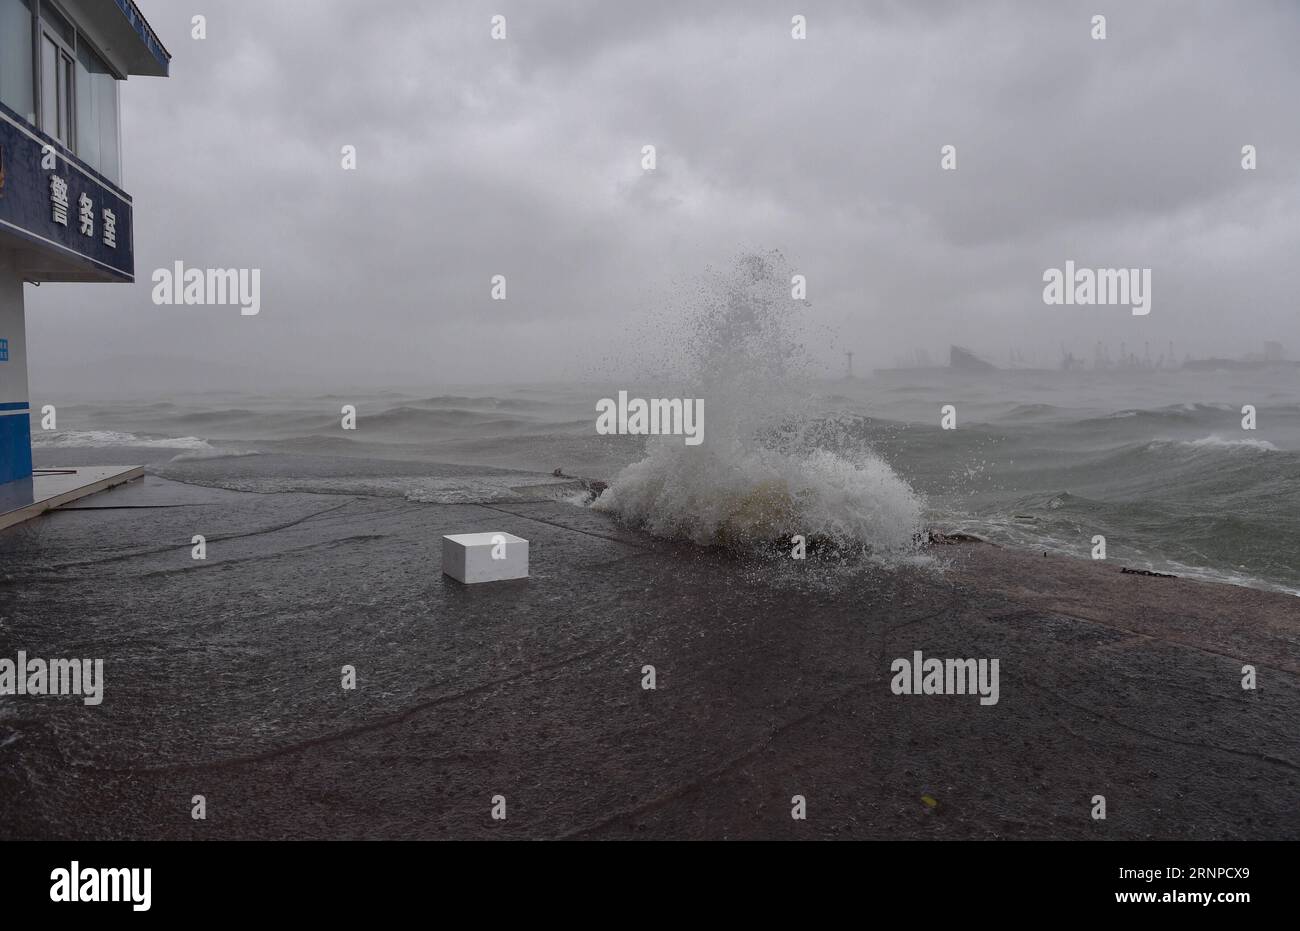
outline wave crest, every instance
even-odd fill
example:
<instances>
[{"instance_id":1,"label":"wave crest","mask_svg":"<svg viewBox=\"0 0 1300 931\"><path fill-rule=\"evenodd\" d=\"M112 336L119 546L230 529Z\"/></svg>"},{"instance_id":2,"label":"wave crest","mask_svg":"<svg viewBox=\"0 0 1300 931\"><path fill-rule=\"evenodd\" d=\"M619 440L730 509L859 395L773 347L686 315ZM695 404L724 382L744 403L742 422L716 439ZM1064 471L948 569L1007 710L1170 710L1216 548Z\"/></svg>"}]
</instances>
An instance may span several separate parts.
<instances>
[{"instance_id":1,"label":"wave crest","mask_svg":"<svg viewBox=\"0 0 1300 931\"><path fill-rule=\"evenodd\" d=\"M742 547L785 541L796 534L876 556L913 550L921 526L922 500L881 458L859 441L845 446L829 443L825 419L811 416L807 360L796 332L799 303L790 299L790 270L779 253L743 256L730 273L717 274L681 331L691 336L679 355L691 361L691 393L704 400L708 416L702 445L691 447L676 437L649 438L645 458L624 468L592 506L659 536L687 540L697 544Z\"/></svg>"}]
</instances>

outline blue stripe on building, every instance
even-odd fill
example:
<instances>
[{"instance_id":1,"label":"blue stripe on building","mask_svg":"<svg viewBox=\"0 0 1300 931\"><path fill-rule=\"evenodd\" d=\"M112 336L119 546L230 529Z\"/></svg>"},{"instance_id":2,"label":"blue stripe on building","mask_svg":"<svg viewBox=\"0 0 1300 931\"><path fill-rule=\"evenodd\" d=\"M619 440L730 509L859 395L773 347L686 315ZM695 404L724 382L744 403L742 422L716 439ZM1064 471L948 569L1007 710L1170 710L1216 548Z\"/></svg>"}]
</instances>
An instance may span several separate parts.
<instances>
[{"instance_id":1,"label":"blue stripe on building","mask_svg":"<svg viewBox=\"0 0 1300 931\"><path fill-rule=\"evenodd\" d=\"M32 462L30 428L30 414L24 409L28 406L23 403L24 412L19 414L7 414L0 417L0 483L31 477L32 472ZM3 405L7 410L11 405Z\"/></svg>"}]
</instances>

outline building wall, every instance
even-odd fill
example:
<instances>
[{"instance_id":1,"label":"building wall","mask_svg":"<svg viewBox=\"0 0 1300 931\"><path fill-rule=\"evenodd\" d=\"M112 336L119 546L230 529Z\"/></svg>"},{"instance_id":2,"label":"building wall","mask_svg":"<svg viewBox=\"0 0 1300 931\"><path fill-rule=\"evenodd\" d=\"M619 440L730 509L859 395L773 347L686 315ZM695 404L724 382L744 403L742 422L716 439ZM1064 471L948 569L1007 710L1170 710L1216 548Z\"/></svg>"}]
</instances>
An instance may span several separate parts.
<instances>
[{"instance_id":1,"label":"building wall","mask_svg":"<svg viewBox=\"0 0 1300 931\"><path fill-rule=\"evenodd\" d=\"M25 330L23 282L4 253L0 252L0 483L28 477L32 471L29 403Z\"/></svg>"}]
</instances>

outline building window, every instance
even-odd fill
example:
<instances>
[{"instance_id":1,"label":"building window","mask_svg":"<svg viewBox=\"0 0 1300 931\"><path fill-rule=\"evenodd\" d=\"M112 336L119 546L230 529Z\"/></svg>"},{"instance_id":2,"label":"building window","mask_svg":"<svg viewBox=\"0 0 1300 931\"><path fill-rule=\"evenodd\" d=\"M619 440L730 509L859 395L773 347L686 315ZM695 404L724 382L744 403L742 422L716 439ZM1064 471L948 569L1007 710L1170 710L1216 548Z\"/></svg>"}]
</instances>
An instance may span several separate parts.
<instances>
[{"instance_id":1,"label":"building window","mask_svg":"<svg viewBox=\"0 0 1300 931\"><path fill-rule=\"evenodd\" d=\"M42 130L70 148L74 148L74 59L72 51L59 40L48 29L43 31L41 51Z\"/></svg>"},{"instance_id":2,"label":"building window","mask_svg":"<svg viewBox=\"0 0 1300 931\"><path fill-rule=\"evenodd\" d=\"M85 42L78 44L76 70L76 150L79 157L114 181L118 181L120 177L118 82L107 65Z\"/></svg>"},{"instance_id":3,"label":"building window","mask_svg":"<svg viewBox=\"0 0 1300 931\"><path fill-rule=\"evenodd\" d=\"M31 123L36 122L32 59L32 14L29 0L0 0L0 102Z\"/></svg>"},{"instance_id":4,"label":"building window","mask_svg":"<svg viewBox=\"0 0 1300 931\"><path fill-rule=\"evenodd\" d=\"M39 62L38 84L32 88L31 36L32 32L31 0L0 0L0 99L112 181L120 184L118 76L50 0L42 0L39 6Z\"/></svg>"},{"instance_id":5,"label":"building window","mask_svg":"<svg viewBox=\"0 0 1300 931\"><path fill-rule=\"evenodd\" d=\"M0 0L0 101L76 154L79 158L117 184L121 181L118 90L119 76L50 0L39 3L39 20L36 25L39 52L37 82L33 83L32 41L33 25L31 0Z\"/></svg>"}]
</instances>

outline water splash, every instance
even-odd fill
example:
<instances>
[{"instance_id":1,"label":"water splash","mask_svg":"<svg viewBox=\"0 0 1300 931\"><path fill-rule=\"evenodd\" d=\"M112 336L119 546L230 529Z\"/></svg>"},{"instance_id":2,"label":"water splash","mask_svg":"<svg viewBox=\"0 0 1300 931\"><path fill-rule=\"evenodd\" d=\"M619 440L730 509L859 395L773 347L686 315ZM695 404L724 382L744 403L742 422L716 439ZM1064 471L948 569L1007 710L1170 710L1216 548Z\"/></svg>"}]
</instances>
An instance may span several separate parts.
<instances>
[{"instance_id":1,"label":"water splash","mask_svg":"<svg viewBox=\"0 0 1300 931\"><path fill-rule=\"evenodd\" d=\"M812 416L811 363L799 338L802 304L790 298L790 269L779 253L743 256L728 272L714 272L689 311L678 356L686 360L691 393L705 401L704 443L690 448L677 437L648 437L646 457L624 468L592 506L659 536L743 549L788 540L795 535L878 556L911 552L921 526L922 500L847 424Z\"/></svg>"}]
</instances>

